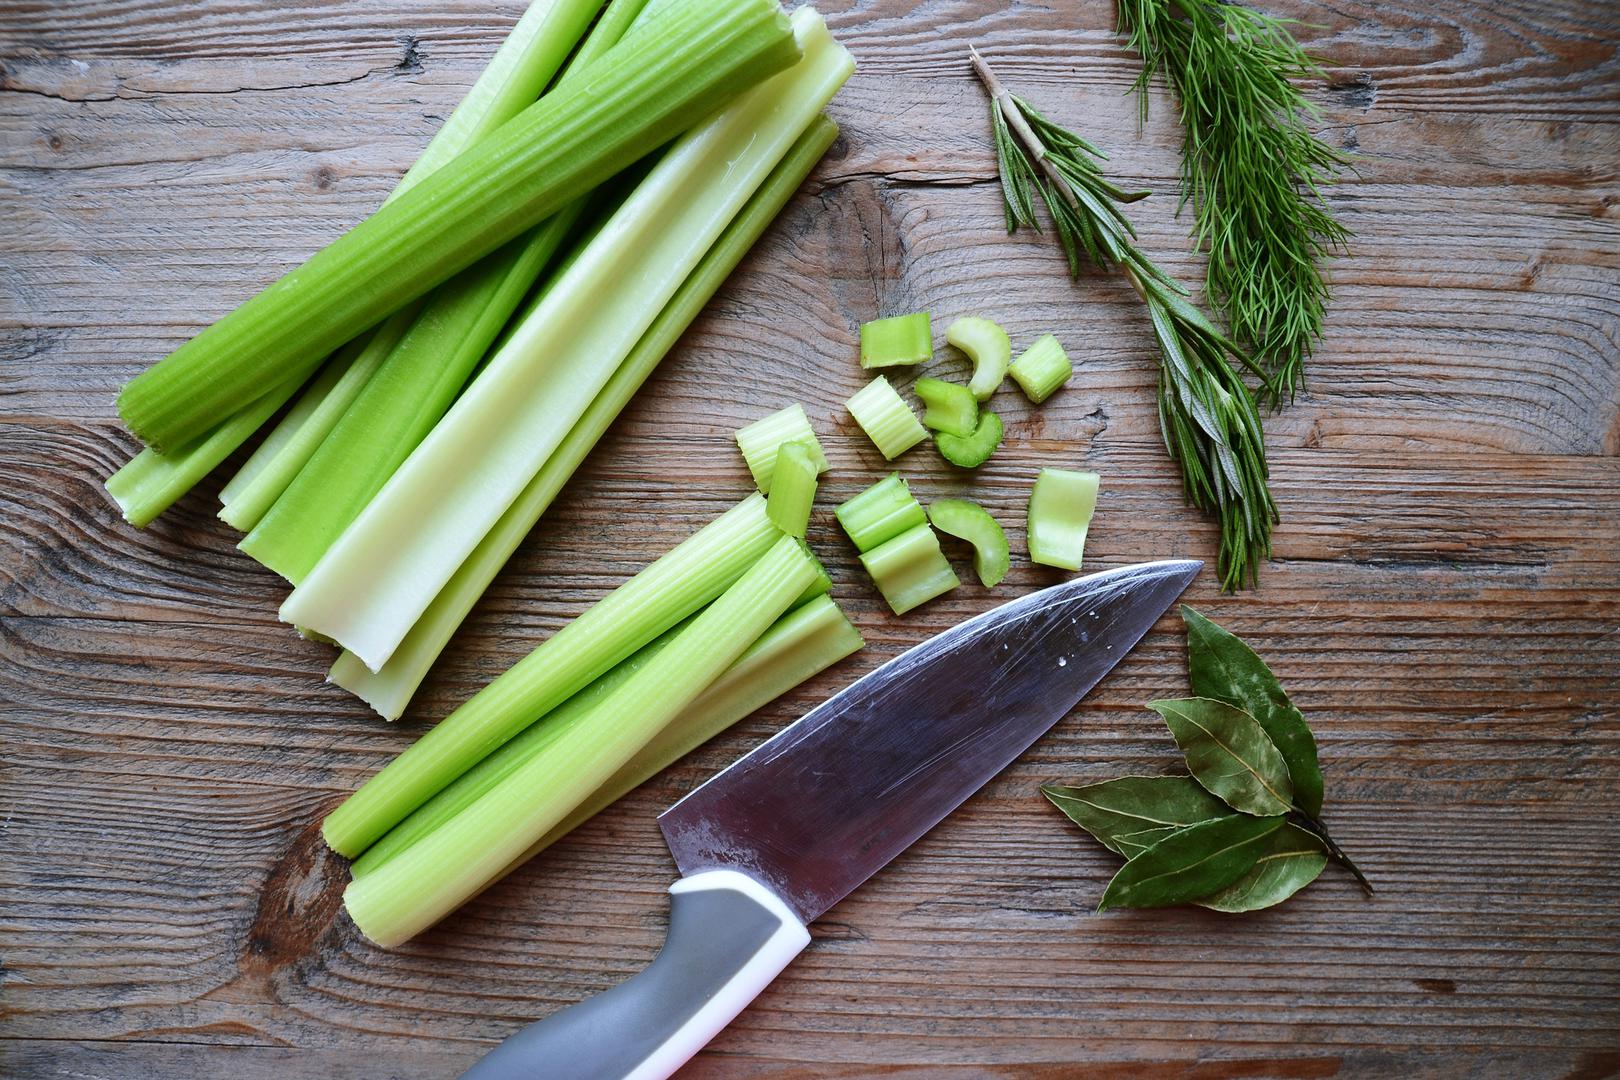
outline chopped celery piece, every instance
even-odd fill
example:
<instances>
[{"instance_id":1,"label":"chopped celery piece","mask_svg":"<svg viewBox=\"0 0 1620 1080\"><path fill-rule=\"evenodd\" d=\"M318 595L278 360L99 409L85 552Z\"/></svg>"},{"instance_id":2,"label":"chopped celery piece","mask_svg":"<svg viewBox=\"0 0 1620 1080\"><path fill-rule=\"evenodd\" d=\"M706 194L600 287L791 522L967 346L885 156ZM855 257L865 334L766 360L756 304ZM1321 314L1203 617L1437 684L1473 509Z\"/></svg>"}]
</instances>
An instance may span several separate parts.
<instances>
[{"instance_id":1,"label":"chopped celery piece","mask_svg":"<svg viewBox=\"0 0 1620 1080\"><path fill-rule=\"evenodd\" d=\"M764 495L770 493L777 461L778 449L787 442L802 442L811 452L817 475L826 471L828 464L803 406L796 403L737 430L735 439L758 488Z\"/></svg>"},{"instance_id":2,"label":"chopped celery piece","mask_svg":"<svg viewBox=\"0 0 1620 1080\"><path fill-rule=\"evenodd\" d=\"M747 651L642 750L523 857L533 855L708 739L837 661L860 649L864 644L859 633L830 598L822 595L782 616ZM649 644L462 775L368 849L351 867L355 878L370 873L481 797L547 746L580 715L594 707L643 666L684 628L684 623Z\"/></svg>"},{"instance_id":3,"label":"chopped celery piece","mask_svg":"<svg viewBox=\"0 0 1620 1080\"><path fill-rule=\"evenodd\" d=\"M569 623L447 717L371 779L324 820L323 835L333 849L352 858L461 773L635 651L730 587L782 535L767 519L764 497L753 495L684 541Z\"/></svg>"},{"instance_id":4,"label":"chopped celery piece","mask_svg":"<svg viewBox=\"0 0 1620 1080\"><path fill-rule=\"evenodd\" d=\"M372 673L353 653L343 652L328 674L328 680L354 693L387 719L397 719L449 640L504 563L618 415L836 139L838 127L824 116L817 117L684 283L548 461L433 600L380 671Z\"/></svg>"},{"instance_id":5,"label":"chopped celery piece","mask_svg":"<svg viewBox=\"0 0 1620 1080\"><path fill-rule=\"evenodd\" d=\"M805 537L817 486L817 462L809 445L801 440L783 444L778 448L767 508L771 521L787 535L801 539Z\"/></svg>"},{"instance_id":6,"label":"chopped celery piece","mask_svg":"<svg viewBox=\"0 0 1620 1080\"><path fill-rule=\"evenodd\" d=\"M556 89L448 162L308 260L127 384L118 398L119 413L132 431L157 450L183 445L240 405L284 381L304 377L333 349L552 214L689 126L713 114L747 88L797 62L800 50L775 0L671 0L582 70L578 79Z\"/></svg>"},{"instance_id":7,"label":"chopped celery piece","mask_svg":"<svg viewBox=\"0 0 1620 1080\"><path fill-rule=\"evenodd\" d=\"M990 398L1001 384L1008 370L1011 359L1011 344L1006 332L991 320L979 317L964 317L954 321L947 330L947 341L970 357L975 365L969 388L977 400L982 402Z\"/></svg>"},{"instance_id":8,"label":"chopped celery piece","mask_svg":"<svg viewBox=\"0 0 1620 1080\"><path fill-rule=\"evenodd\" d=\"M861 366L867 369L919 364L933 358L930 314L926 311L886 318L864 323L860 329Z\"/></svg>"},{"instance_id":9,"label":"chopped celery piece","mask_svg":"<svg viewBox=\"0 0 1620 1080\"><path fill-rule=\"evenodd\" d=\"M924 377L917 380L913 388L926 407L923 424L933 431L964 437L973 434L978 421L978 401L967 387L936 378Z\"/></svg>"},{"instance_id":10,"label":"chopped celery piece","mask_svg":"<svg viewBox=\"0 0 1620 1080\"><path fill-rule=\"evenodd\" d=\"M398 945L442 918L500 876L617 773L748 649L784 612L815 576L801 541L784 536L665 647L540 752L465 809L393 858L347 886L344 905L365 936L385 946Z\"/></svg>"},{"instance_id":11,"label":"chopped celery piece","mask_svg":"<svg viewBox=\"0 0 1620 1080\"><path fill-rule=\"evenodd\" d=\"M185 494L235 450L284 405L297 386L285 385L273 389L263 397L228 417L215 428L193 442L167 453L144 448L106 480L104 487L119 507L126 521L137 527L144 527Z\"/></svg>"},{"instance_id":12,"label":"chopped celery piece","mask_svg":"<svg viewBox=\"0 0 1620 1080\"><path fill-rule=\"evenodd\" d=\"M1073 371L1073 366L1055 335L1047 334L1039 338L1012 363L1008 373L1033 403L1040 404L1069 380Z\"/></svg>"},{"instance_id":13,"label":"chopped celery piece","mask_svg":"<svg viewBox=\"0 0 1620 1080\"><path fill-rule=\"evenodd\" d=\"M846 407L853 418L887 460L891 460L927 437L927 432L910 407L883 376L879 376L846 401Z\"/></svg>"},{"instance_id":14,"label":"chopped celery piece","mask_svg":"<svg viewBox=\"0 0 1620 1080\"><path fill-rule=\"evenodd\" d=\"M232 527L244 531L253 529L303 468L369 381L412 323L418 305L413 304L390 317L366 338L360 351L333 382L317 379L276 431L278 448L262 465L256 463L250 479L230 494L217 515ZM280 429L291 426L292 430L283 439Z\"/></svg>"},{"instance_id":15,"label":"chopped celery piece","mask_svg":"<svg viewBox=\"0 0 1620 1080\"><path fill-rule=\"evenodd\" d=\"M1041 470L1033 487L1027 511L1027 538L1030 557L1034 563L1075 571L1080 570L1089 523L1094 513L1100 477L1095 473L1046 468Z\"/></svg>"},{"instance_id":16,"label":"chopped celery piece","mask_svg":"<svg viewBox=\"0 0 1620 1080\"><path fill-rule=\"evenodd\" d=\"M860 555L860 560L895 615L900 615L958 586L960 582L942 552L937 536L925 522Z\"/></svg>"},{"instance_id":17,"label":"chopped celery piece","mask_svg":"<svg viewBox=\"0 0 1620 1080\"><path fill-rule=\"evenodd\" d=\"M373 670L379 669L439 592L545 463L712 243L852 71L852 61L812 9L800 8L791 23L805 51L802 63L744 95L672 145L563 275L554 281L454 405L325 554L281 607L283 620L312 627L335 639ZM674 7L657 9L648 26Z\"/></svg>"},{"instance_id":18,"label":"chopped celery piece","mask_svg":"<svg viewBox=\"0 0 1620 1080\"><path fill-rule=\"evenodd\" d=\"M892 474L837 507L834 514L860 553L866 552L927 521L924 510L910 492L907 483L897 474Z\"/></svg>"},{"instance_id":19,"label":"chopped celery piece","mask_svg":"<svg viewBox=\"0 0 1620 1080\"><path fill-rule=\"evenodd\" d=\"M928 508L928 516L935 529L971 543L975 551L975 571L984 587L991 588L1003 581L1010 566L1010 549L1004 531L992 516L978 504L964 499L947 498L934 501Z\"/></svg>"},{"instance_id":20,"label":"chopped celery piece","mask_svg":"<svg viewBox=\"0 0 1620 1080\"><path fill-rule=\"evenodd\" d=\"M1004 432L1003 423L997 414L986 410L981 412L975 431L969 437L960 437L942 432L936 435L936 443L942 456L953 465L964 468L976 468L988 460L1002 440Z\"/></svg>"}]
</instances>

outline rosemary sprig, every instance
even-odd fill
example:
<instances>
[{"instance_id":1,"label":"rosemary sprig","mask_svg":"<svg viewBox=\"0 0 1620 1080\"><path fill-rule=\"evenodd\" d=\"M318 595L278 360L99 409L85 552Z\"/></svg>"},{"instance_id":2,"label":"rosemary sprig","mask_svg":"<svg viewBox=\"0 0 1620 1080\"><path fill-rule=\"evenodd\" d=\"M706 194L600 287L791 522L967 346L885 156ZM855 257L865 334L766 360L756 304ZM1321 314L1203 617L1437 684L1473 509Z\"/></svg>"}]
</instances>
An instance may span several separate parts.
<instances>
[{"instance_id":1,"label":"rosemary sprig","mask_svg":"<svg viewBox=\"0 0 1620 1080\"><path fill-rule=\"evenodd\" d=\"M1101 270L1117 265L1146 305L1161 354L1158 394L1160 424L1166 447L1181 469L1186 496L1192 504L1217 516L1220 524L1219 573L1224 590L1235 590L1253 581L1258 562L1269 554L1271 530L1278 516L1267 483L1268 473L1258 407L1238 368L1246 368L1265 382L1266 372L1189 301L1188 291L1140 251L1133 228L1118 207L1144 197L1148 192L1127 192L1105 178L1098 164L1107 157L1092 144L1046 119L1026 101L1010 93L975 49L971 61L991 98L993 129L1009 233L1021 225L1039 229L1034 212L1036 194L1047 208L1075 277L1086 260Z\"/></svg>"},{"instance_id":2,"label":"rosemary sprig","mask_svg":"<svg viewBox=\"0 0 1620 1080\"><path fill-rule=\"evenodd\" d=\"M1322 276L1321 260L1344 247L1350 233L1332 217L1320 190L1349 159L1309 131L1320 112L1294 86L1292 80L1321 78L1321 67L1300 48L1282 20L1222 0L1116 0L1120 27L1143 58L1144 69L1135 83L1144 119L1148 109L1147 85L1154 74L1162 74L1178 98L1185 135L1181 169L1182 202L1193 204L1196 242L1208 255L1205 293L1224 313L1232 336L1249 344L1272 378L1262 392L1273 407L1302 387L1304 361L1321 332L1328 287Z\"/></svg>"}]
</instances>

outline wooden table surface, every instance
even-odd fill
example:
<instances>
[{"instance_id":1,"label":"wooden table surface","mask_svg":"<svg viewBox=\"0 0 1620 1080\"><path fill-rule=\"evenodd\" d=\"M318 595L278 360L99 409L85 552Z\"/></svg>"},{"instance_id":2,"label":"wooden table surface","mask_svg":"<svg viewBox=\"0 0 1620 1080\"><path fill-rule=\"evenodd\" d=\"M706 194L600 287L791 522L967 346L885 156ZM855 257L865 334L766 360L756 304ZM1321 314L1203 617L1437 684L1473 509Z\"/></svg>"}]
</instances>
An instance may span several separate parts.
<instances>
[{"instance_id":1,"label":"wooden table surface","mask_svg":"<svg viewBox=\"0 0 1620 1080\"><path fill-rule=\"evenodd\" d=\"M0 1050L4 1077L449 1077L519 1025L627 977L661 944L672 864L653 821L658 810L854 675L954 621L1052 580L1022 561L994 595L972 584L904 619L882 612L827 510L884 469L840 406L861 381L851 342L862 320L917 309L997 317L1020 342L1054 330L1079 362L1074 384L1039 410L1004 390L1007 444L971 479L919 449L900 463L923 497L969 492L999 514L1021 552L1023 501L1038 466L1086 466L1104 477L1087 565L1215 554L1211 524L1186 508L1156 432L1153 351L1138 305L1115 277L1066 281L1050 241L1003 236L983 99L964 58L976 42L1013 86L1111 151L1116 173L1156 193L1136 210L1147 248L1189 280L1200 270L1174 212L1178 133L1163 95L1140 135L1126 90L1137 70L1103 1L839 0L826 8L861 68L831 108L844 137L503 573L403 722L390 726L322 680L329 654L276 622L283 583L238 553L214 514L217 477L144 532L124 525L99 485L136 445L114 420L115 388L371 210L465 89L521 8L517 0L0 0ZM1190 598L1269 657L1319 734L1330 823L1380 889L1368 900L1336 869L1279 909L1237 918L1191 909L1092 914L1114 861L1044 804L1036 785L1173 769L1178 759L1144 700L1185 692L1179 623L1167 618L1076 712L959 812L815 926L815 945L684 1073L686 1077L1450 1076L1595 1078L1620 1072L1620 418L1620 16L1606 0L1268 0L1338 66L1319 92L1327 139L1358 152L1357 171L1329 196L1355 241L1331 266L1335 297L1306 395L1267 423L1281 524L1259 590L1221 597L1207 573ZM365 942L338 906L347 871L318 841L319 818L417 734L579 611L747 490L731 430L793 400L807 405L834 462L811 535L870 648L686 759L412 945L388 953Z\"/></svg>"}]
</instances>

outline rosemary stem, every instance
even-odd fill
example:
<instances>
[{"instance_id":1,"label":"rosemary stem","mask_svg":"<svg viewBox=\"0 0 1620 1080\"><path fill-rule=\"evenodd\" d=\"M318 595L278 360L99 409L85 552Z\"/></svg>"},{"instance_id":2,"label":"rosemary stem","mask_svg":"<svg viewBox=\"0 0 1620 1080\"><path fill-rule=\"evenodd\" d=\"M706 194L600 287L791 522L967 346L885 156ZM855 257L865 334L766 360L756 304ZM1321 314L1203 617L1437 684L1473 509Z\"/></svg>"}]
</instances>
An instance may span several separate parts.
<instances>
[{"instance_id":1,"label":"rosemary stem","mask_svg":"<svg viewBox=\"0 0 1620 1080\"><path fill-rule=\"evenodd\" d=\"M970 46L970 61L977 75L992 98L998 105L1010 128L1046 178L1070 206L1079 209L1080 204L1067 179L1050 161L1044 144L1031 128L1016 100L974 47Z\"/></svg>"}]
</instances>

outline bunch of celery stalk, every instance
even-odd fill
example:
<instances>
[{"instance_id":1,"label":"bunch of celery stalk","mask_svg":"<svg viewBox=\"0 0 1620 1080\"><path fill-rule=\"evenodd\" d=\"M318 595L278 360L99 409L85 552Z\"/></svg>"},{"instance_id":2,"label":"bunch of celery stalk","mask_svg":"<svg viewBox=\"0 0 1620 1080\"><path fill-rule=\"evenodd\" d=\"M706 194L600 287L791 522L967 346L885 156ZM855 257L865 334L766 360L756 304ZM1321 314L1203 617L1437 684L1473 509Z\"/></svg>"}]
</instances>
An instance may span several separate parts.
<instances>
[{"instance_id":1,"label":"bunch of celery stalk","mask_svg":"<svg viewBox=\"0 0 1620 1080\"><path fill-rule=\"evenodd\" d=\"M106 484L130 522L144 526L279 414L254 452L221 491L222 519L245 533L239 548L293 583L281 618L343 649L328 677L396 719L468 611L609 425L837 136L821 110L849 75L853 63L811 8L786 17L773 0L563 0L536 0L419 160L375 214L129 383L117 400L122 419L148 446Z\"/></svg>"},{"instance_id":2,"label":"bunch of celery stalk","mask_svg":"<svg viewBox=\"0 0 1620 1080\"><path fill-rule=\"evenodd\" d=\"M221 518L245 533L240 548L294 584L281 618L343 649L329 676L391 719L399 715L465 615L598 439L832 144L838 129L820 112L854 68L812 8L785 17L775 0L535 0L465 99L383 206L358 226L125 386L117 407L146 448L107 483L129 522L145 526L274 417L281 416L221 492ZM799 537L783 532L756 493L647 567L457 709L329 815L323 831L331 848L355 860L345 904L362 931L384 945L404 941L697 744L861 646L860 635L826 594L829 579Z\"/></svg>"}]
</instances>

